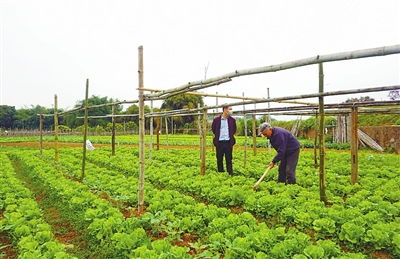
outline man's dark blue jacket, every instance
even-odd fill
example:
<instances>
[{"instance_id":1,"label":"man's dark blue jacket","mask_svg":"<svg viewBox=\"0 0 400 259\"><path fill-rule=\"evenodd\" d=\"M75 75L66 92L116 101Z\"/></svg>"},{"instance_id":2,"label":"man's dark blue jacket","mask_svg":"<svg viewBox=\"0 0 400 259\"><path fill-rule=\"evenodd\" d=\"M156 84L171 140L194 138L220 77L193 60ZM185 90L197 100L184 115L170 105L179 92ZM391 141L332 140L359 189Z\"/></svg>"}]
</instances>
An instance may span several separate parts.
<instances>
[{"instance_id":1,"label":"man's dark blue jacket","mask_svg":"<svg viewBox=\"0 0 400 259\"><path fill-rule=\"evenodd\" d=\"M214 118L211 128L213 133L214 133L214 137L213 142L216 147L219 146L220 129L221 125L221 116L219 116ZM229 136L230 140L229 141L232 146L236 143L234 136L234 135L236 132L236 121L233 117L229 116L228 119L228 124Z\"/></svg>"},{"instance_id":2,"label":"man's dark blue jacket","mask_svg":"<svg viewBox=\"0 0 400 259\"><path fill-rule=\"evenodd\" d=\"M270 138L270 142L272 146L278 153L274 158L272 162L276 163L282 160L286 156L299 149L300 145L298 141L290 132L285 129L277 127L273 127L272 130L272 135Z\"/></svg>"}]
</instances>

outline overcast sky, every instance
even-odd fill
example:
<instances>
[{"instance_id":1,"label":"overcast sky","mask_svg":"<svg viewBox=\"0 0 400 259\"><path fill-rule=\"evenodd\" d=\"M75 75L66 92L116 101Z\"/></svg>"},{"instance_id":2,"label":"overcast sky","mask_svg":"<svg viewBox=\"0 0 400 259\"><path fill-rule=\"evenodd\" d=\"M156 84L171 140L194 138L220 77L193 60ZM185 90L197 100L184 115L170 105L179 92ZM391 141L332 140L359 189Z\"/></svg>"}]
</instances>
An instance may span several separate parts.
<instances>
[{"instance_id":1,"label":"overcast sky","mask_svg":"<svg viewBox=\"0 0 400 259\"><path fill-rule=\"evenodd\" d=\"M398 0L372 1L363 0L307 1L218 1L204 0L200 1L66 0L0 0L1 36L0 63L1 103L20 107L39 104L50 108L53 104L53 95L58 94L60 108L72 108L84 95L85 78L90 78L90 94L128 100L137 99L137 46L144 45L145 87L163 89L176 87L187 82L204 78L206 68L208 64L207 78L241 69L275 64L316 55L391 45L400 44L400 5ZM247 97L266 97L266 90L269 86L272 97L314 92L318 90L318 67L314 65L280 72L235 78L232 82L204 90L204 92L240 95L244 92ZM331 63L325 65L326 90L350 89L400 84L400 54L382 57ZM342 101L351 96L329 97L326 102ZM387 100L387 93L370 94L378 100ZM206 104L215 104L215 98L206 98Z\"/></svg>"}]
</instances>

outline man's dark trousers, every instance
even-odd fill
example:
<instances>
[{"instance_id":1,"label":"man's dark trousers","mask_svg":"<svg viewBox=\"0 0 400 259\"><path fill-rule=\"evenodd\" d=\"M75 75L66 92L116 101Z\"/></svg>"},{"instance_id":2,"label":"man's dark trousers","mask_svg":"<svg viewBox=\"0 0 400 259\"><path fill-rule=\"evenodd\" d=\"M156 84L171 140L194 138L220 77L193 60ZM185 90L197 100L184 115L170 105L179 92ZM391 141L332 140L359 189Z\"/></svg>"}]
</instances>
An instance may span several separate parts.
<instances>
[{"instance_id":1,"label":"man's dark trousers","mask_svg":"<svg viewBox=\"0 0 400 259\"><path fill-rule=\"evenodd\" d=\"M231 176L233 172L232 167L232 152L233 148L232 144L228 141L219 141L219 143L216 147L216 152L217 162L218 172L224 172L223 161L223 157L225 156L227 171Z\"/></svg>"},{"instance_id":2,"label":"man's dark trousers","mask_svg":"<svg viewBox=\"0 0 400 259\"><path fill-rule=\"evenodd\" d=\"M286 183L291 184L295 184L296 182L296 168L298 161L300 149L298 149L286 155L281 161L279 167L279 171L278 182Z\"/></svg>"}]
</instances>

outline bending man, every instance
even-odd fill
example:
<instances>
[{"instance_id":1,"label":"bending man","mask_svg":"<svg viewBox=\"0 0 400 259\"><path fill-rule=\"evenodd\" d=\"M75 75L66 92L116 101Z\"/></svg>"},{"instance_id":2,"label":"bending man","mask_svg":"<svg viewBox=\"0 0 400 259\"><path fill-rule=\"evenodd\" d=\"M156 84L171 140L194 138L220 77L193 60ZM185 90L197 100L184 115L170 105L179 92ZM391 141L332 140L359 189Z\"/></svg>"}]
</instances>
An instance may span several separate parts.
<instances>
[{"instance_id":1,"label":"bending man","mask_svg":"<svg viewBox=\"0 0 400 259\"><path fill-rule=\"evenodd\" d=\"M278 182L290 184L296 184L296 168L298 161L300 149L300 145L297 139L290 132L285 129L277 127L273 127L268 123L265 122L259 126L260 133L269 139L272 147L277 151L277 154L269 165L272 169L276 163L280 162L279 171Z\"/></svg>"}]
</instances>

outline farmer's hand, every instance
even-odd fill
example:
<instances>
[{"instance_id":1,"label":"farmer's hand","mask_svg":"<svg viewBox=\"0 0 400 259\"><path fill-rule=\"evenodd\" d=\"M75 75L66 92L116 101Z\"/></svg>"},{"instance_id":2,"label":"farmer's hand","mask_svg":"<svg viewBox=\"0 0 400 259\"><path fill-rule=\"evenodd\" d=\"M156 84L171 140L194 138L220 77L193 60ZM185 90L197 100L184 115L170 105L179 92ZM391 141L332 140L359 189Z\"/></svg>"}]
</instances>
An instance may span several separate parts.
<instances>
[{"instance_id":1,"label":"farmer's hand","mask_svg":"<svg viewBox=\"0 0 400 259\"><path fill-rule=\"evenodd\" d=\"M272 169L275 165L275 163L274 162L270 162L268 166Z\"/></svg>"}]
</instances>

